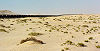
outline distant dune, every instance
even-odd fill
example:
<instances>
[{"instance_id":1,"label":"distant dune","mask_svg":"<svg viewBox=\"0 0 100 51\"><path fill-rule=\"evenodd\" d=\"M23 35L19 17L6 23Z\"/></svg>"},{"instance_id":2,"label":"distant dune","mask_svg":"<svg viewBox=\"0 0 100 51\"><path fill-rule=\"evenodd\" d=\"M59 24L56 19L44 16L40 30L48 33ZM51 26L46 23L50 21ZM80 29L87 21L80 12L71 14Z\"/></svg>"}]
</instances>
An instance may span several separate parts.
<instances>
[{"instance_id":1,"label":"distant dune","mask_svg":"<svg viewBox=\"0 0 100 51\"><path fill-rule=\"evenodd\" d=\"M0 15L14 15L15 13L11 11L7 10L0 10Z\"/></svg>"}]
</instances>

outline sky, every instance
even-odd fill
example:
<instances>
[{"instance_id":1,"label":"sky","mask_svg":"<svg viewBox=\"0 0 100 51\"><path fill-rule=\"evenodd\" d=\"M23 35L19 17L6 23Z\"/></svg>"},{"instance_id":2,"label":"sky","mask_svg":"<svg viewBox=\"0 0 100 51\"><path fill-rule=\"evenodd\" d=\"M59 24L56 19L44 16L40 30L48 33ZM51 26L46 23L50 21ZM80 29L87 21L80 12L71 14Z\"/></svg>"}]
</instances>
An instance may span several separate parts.
<instances>
[{"instance_id":1,"label":"sky","mask_svg":"<svg viewBox=\"0 0 100 51\"><path fill-rule=\"evenodd\" d=\"M0 0L0 10L9 10L15 12L19 14L100 14L100 0Z\"/></svg>"}]
</instances>

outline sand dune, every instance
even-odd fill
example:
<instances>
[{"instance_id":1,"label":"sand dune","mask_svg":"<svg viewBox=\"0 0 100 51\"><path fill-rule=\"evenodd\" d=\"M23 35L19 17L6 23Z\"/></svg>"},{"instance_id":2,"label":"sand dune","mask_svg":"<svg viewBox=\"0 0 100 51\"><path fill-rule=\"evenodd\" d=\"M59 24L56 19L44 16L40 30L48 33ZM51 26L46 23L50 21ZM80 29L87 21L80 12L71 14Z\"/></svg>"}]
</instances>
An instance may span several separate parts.
<instances>
[{"instance_id":1,"label":"sand dune","mask_svg":"<svg viewBox=\"0 0 100 51\"><path fill-rule=\"evenodd\" d=\"M100 15L63 15L65 16L53 17L35 17L19 18L12 18L6 19L8 18L4 19L0 18L0 51L100 51ZM33 38L31 38L28 37L32 37ZM28 39L26 38L30 38L29 39ZM35 37L35 41L34 39ZM22 44L21 42L22 40Z\"/></svg>"}]
</instances>

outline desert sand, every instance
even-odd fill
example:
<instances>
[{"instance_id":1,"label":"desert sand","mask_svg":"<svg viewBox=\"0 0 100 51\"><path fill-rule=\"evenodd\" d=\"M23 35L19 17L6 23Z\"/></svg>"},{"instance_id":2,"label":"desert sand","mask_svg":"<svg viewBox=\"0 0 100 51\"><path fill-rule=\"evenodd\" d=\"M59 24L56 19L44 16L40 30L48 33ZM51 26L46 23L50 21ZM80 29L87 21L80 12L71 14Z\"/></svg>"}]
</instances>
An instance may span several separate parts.
<instances>
[{"instance_id":1,"label":"desert sand","mask_svg":"<svg viewBox=\"0 0 100 51\"><path fill-rule=\"evenodd\" d=\"M6 18L4 19L0 18L0 51L100 51L100 15L63 15L65 16L51 17L34 17L18 18Z\"/></svg>"}]
</instances>

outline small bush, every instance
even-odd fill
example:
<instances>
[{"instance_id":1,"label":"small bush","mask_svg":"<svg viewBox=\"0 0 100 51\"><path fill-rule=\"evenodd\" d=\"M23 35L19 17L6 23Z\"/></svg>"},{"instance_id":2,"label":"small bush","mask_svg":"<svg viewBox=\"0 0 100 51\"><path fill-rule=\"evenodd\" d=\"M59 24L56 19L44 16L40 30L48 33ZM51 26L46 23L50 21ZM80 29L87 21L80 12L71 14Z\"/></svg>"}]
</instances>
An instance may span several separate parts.
<instances>
[{"instance_id":1,"label":"small bush","mask_svg":"<svg viewBox=\"0 0 100 51\"><path fill-rule=\"evenodd\" d=\"M69 48L64 48L65 50L69 50Z\"/></svg>"},{"instance_id":2,"label":"small bush","mask_svg":"<svg viewBox=\"0 0 100 51\"><path fill-rule=\"evenodd\" d=\"M96 21L93 21L93 23L96 23Z\"/></svg>"},{"instance_id":3,"label":"small bush","mask_svg":"<svg viewBox=\"0 0 100 51\"><path fill-rule=\"evenodd\" d=\"M59 31L59 29L56 30Z\"/></svg>"},{"instance_id":4,"label":"small bush","mask_svg":"<svg viewBox=\"0 0 100 51\"><path fill-rule=\"evenodd\" d=\"M27 35L34 36L42 35L44 34L33 32L32 32Z\"/></svg>"},{"instance_id":5,"label":"small bush","mask_svg":"<svg viewBox=\"0 0 100 51\"><path fill-rule=\"evenodd\" d=\"M90 27L88 25L84 25L81 27Z\"/></svg>"},{"instance_id":6,"label":"small bush","mask_svg":"<svg viewBox=\"0 0 100 51\"><path fill-rule=\"evenodd\" d=\"M33 28L28 28L31 29Z\"/></svg>"},{"instance_id":7,"label":"small bush","mask_svg":"<svg viewBox=\"0 0 100 51\"><path fill-rule=\"evenodd\" d=\"M87 39L92 40L93 40L93 37L90 37Z\"/></svg>"},{"instance_id":8,"label":"small bush","mask_svg":"<svg viewBox=\"0 0 100 51\"><path fill-rule=\"evenodd\" d=\"M85 34L84 32L83 34Z\"/></svg>"},{"instance_id":9,"label":"small bush","mask_svg":"<svg viewBox=\"0 0 100 51\"><path fill-rule=\"evenodd\" d=\"M97 45L96 48L100 48L100 45Z\"/></svg>"},{"instance_id":10,"label":"small bush","mask_svg":"<svg viewBox=\"0 0 100 51\"><path fill-rule=\"evenodd\" d=\"M77 46L82 47L86 47L86 45L82 43L78 43Z\"/></svg>"},{"instance_id":11,"label":"small bush","mask_svg":"<svg viewBox=\"0 0 100 51\"><path fill-rule=\"evenodd\" d=\"M52 32L52 30L49 30L49 32Z\"/></svg>"},{"instance_id":12,"label":"small bush","mask_svg":"<svg viewBox=\"0 0 100 51\"><path fill-rule=\"evenodd\" d=\"M72 38L75 38L73 35Z\"/></svg>"},{"instance_id":13,"label":"small bush","mask_svg":"<svg viewBox=\"0 0 100 51\"><path fill-rule=\"evenodd\" d=\"M69 33L67 31L63 33Z\"/></svg>"},{"instance_id":14,"label":"small bush","mask_svg":"<svg viewBox=\"0 0 100 51\"><path fill-rule=\"evenodd\" d=\"M46 29L45 31L47 31Z\"/></svg>"},{"instance_id":15,"label":"small bush","mask_svg":"<svg viewBox=\"0 0 100 51\"><path fill-rule=\"evenodd\" d=\"M55 28L51 27L52 30L55 30Z\"/></svg>"},{"instance_id":16,"label":"small bush","mask_svg":"<svg viewBox=\"0 0 100 51\"><path fill-rule=\"evenodd\" d=\"M37 22L42 24L42 22L40 21Z\"/></svg>"},{"instance_id":17,"label":"small bush","mask_svg":"<svg viewBox=\"0 0 100 51\"><path fill-rule=\"evenodd\" d=\"M97 43L98 43L98 41L94 42Z\"/></svg>"},{"instance_id":18,"label":"small bush","mask_svg":"<svg viewBox=\"0 0 100 51\"><path fill-rule=\"evenodd\" d=\"M86 42L90 42L87 40L83 41Z\"/></svg>"},{"instance_id":19,"label":"small bush","mask_svg":"<svg viewBox=\"0 0 100 51\"><path fill-rule=\"evenodd\" d=\"M63 51L64 51L64 49L60 50Z\"/></svg>"}]
</instances>

